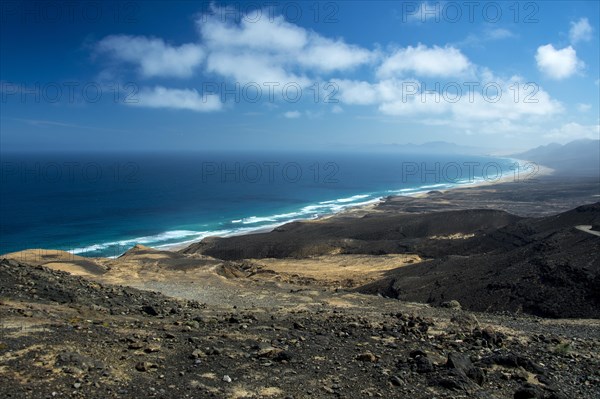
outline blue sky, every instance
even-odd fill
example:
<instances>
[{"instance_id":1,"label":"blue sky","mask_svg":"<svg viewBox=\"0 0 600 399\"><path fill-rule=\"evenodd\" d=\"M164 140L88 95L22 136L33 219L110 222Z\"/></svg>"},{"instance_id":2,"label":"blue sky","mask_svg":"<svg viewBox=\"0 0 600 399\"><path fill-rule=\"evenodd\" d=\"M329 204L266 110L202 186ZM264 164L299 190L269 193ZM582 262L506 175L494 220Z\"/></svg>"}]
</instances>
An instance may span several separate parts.
<instances>
[{"instance_id":1,"label":"blue sky","mask_svg":"<svg viewBox=\"0 0 600 399\"><path fill-rule=\"evenodd\" d=\"M168 150L279 149L288 150L363 149L384 147L388 144L442 140L506 151L523 149L541 144L599 137L599 1L478 2L360 1L318 2L241 2L143 1L105 2L34 2L6 1L1 3L0 104L1 150Z\"/></svg>"}]
</instances>

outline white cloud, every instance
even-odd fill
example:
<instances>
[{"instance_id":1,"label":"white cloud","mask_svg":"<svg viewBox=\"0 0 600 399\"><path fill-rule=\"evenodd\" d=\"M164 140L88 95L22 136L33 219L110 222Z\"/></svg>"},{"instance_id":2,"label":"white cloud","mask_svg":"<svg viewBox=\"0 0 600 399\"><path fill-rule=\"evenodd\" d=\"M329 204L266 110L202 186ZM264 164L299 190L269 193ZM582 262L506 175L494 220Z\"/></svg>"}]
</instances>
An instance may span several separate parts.
<instances>
[{"instance_id":1,"label":"white cloud","mask_svg":"<svg viewBox=\"0 0 600 399\"><path fill-rule=\"evenodd\" d=\"M373 84L365 81L341 80L335 80L334 82L340 90L339 95L340 100L344 103L356 105L369 105L377 103L379 101L378 94L378 88L377 84Z\"/></svg>"},{"instance_id":2,"label":"white cloud","mask_svg":"<svg viewBox=\"0 0 600 399\"><path fill-rule=\"evenodd\" d=\"M584 125L574 122L563 124L563 125L557 128L551 129L544 137L549 139L566 142L578 139L600 139L600 125Z\"/></svg>"},{"instance_id":3,"label":"white cloud","mask_svg":"<svg viewBox=\"0 0 600 399\"><path fill-rule=\"evenodd\" d=\"M311 42L298 57L301 64L307 67L314 67L322 71L328 72L336 70L343 70L352 68L369 62L373 58L373 54L369 51L361 48L357 46L349 45L340 40L335 41L315 35L311 35Z\"/></svg>"},{"instance_id":4,"label":"white cloud","mask_svg":"<svg viewBox=\"0 0 600 399\"><path fill-rule=\"evenodd\" d=\"M535 58L537 63L538 69L552 79L560 80L571 76L584 67L584 63L580 60L577 57L575 49L571 46L557 50L551 43L543 46L538 47Z\"/></svg>"},{"instance_id":5,"label":"white cloud","mask_svg":"<svg viewBox=\"0 0 600 399\"><path fill-rule=\"evenodd\" d=\"M443 125L460 125L466 128L475 128L482 124L495 123L499 120L521 122L530 119L546 119L563 111L563 105L552 99L547 92L536 86L529 86L516 76L506 81L483 71L479 79L480 85L471 90L466 86L459 86L460 94L453 83L449 85L443 91L444 85L440 84L441 94L415 80L406 80L388 79L373 83L362 81L342 80L336 81L340 90L339 97L342 104L365 105L376 105L381 113L388 115L415 118L422 124L426 117L428 124ZM490 88L498 87L501 91L499 96L491 89L483 89L488 83ZM518 98L514 97L516 86L520 94Z\"/></svg>"},{"instance_id":6,"label":"white cloud","mask_svg":"<svg viewBox=\"0 0 600 399\"><path fill-rule=\"evenodd\" d=\"M299 51L308 43L308 34L303 28L288 22L281 15L274 18L261 18L255 22L243 18L238 25L221 17L222 12L216 9L213 15L204 15L196 21L196 25L206 45L212 48L224 47L231 48L238 48L279 52L280 51Z\"/></svg>"},{"instance_id":7,"label":"white cloud","mask_svg":"<svg viewBox=\"0 0 600 399\"><path fill-rule=\"evenodd\" d=\"M302 114L298 111L288 111L283 114L283 116L286 118L291 119L295 119L300 117L301 115Z\"/></svg>"},{"instance_id":8,"label":"white cloud","mask_svg":"<svg viewBox=\"0 0 600 399\"><path fill-rule=\"evenodd\" d=\"M432 77L437 76L441 77L456 76L463 74L468 70L470 63L466 56L463 55L459 49L452 47L443 47L434 46L430 48L421 44L416 47L410 46L406 48L399 49L384 61L377 71L377 76L381 78L387 78L395 76L401 76L405 73L410 72L420 76Z\"/></svg>"},{"instance_id":9,"label":"white cloud","mask_svg":"<svg viewBox=\"0 0 600 399\"><path fill-rule=\"evenodd\" d=\"M138 36L116 35L106 37L97 44L96 51L109 53L115 60L129 63L138 64L140 74L145 77L176 77L181 78L193 76L195 68L199 66L204 58L204 51L198 44L185 44L178 47L174 47L167 44L161 39Z\"/></svg>"},{"instance_id":10,"label":"white cloud","mask_svg":"<svg viewBox=\"0 0 600 399\"><path fill-rule=\"evenodd\" d=\"M454 46L459 47L465 47L469 46L476 47L481 47L487 42L507 39L517 37L513 32L507 29L503 28L490 28L488 27L482 31L474 33L470 33L464 40L457 42L453 43Z\"/></svg>"},{"instance_id":11,"label":"white cloud","mask_svg":"<svg viewBox=\"0 0 600 399\"><path fill-rule=\"evenodd\" d=\"M337 105L336 105L332 107L331 112L335 114L340 114L344 112L344 110L341 106Z\"/></svg>"},{"instance_id":12,"label":"white cloud","mask_svg":"<svg viewBox=\"0 0 600 399\"><path fill-rule=\"evenodd\" d=\"M487 31L486 31L485 35L490 39L494 40L498 40L508 38L515 37L515 36L510 30L503 28L495 28Z\"/></svg>"},{"instance_id":13,"label":"white cloud","mask_svg":"<svg viewBox=\"0 0 600 399\"><path fill-rule=\"evenodd\" d=\"M238 53L226 51L217 51L208 55L207 64L207 71L213 73L232 79L236 82L243 86L249 83L256 83L268 92L269 86L274 86L273 83L278 85L278 89L280 92L285 84L296 83L303 87L308 86L310 81L307 77L289 72L281 65L273 61L267 57L261 57L249 52L242 52Z\"/></svg>"},{"instance_id":14,"label":"white cloud","mask_svg":"<svg viewBox=\"0 0 600 399\"><path fill-rule=\"evenodd\" d=\"M572 44L576 44L577 42L584 41L588 41L592 39L592 35L593 29L589 23L588 18L582 18L575 22L571 22L571 27L569 33L569 37Z\"/></svg>"},{"instance_id":15,"label":"white cloud","mask_svg":"<svg viewBox=\"0 0 600 399\"><path fill-rule=\"evenodd\" d=\"M279 94L284 84L297 83L303 90L317 82L331 81L337 84L339 91L333 96L341 102L330 109L331 113L342 113L345 105L373 105L381 114L411 119L418 123L440 126L453 125L474 131L485 130L481 125L507 132L516 132L518 127L536 120L544 120L563 111L562 105L541 88L535 95L536 103L523 102L527 90L519 77L503 80L496 77L488 69L475 65L455 46L428 46L420 44L397 49L382 57L383 51L366 49L346 42L340 38L329 38L286 21L282 16L251 21L243 17L237 22L220 18L214 7L213 13L200 16L196 22L201 41L176 47L166 44L162 39L130 36L109 36L98 43L97 50L111 55L115 60L136 65L143 77L189 77L202 76L205 82L211 79L223 89L240 91L247 83L254 82L263 88L262 98L267 98L267 86L273 82L280 85L274 90ZM217 95L205 96L195 90L157 87L141 89L138 102L129 105L156 108L186 109L201 112L218 111L224 106ZM558 50L551 45L539 47L536 57L539 68L552 77L558 79L570 76L583 66L572 47ZM433 89L420 81L427 78L459 78L460 82L479 82L479 87L471 97L466 90L457 101L451 93L447 99L427 91ZM367 64L379 79L373 82L348 78L347 72ZM488 82L498 84L504 93L498 101L487 101L481 93L481 87ZM502 28L483 30L482 36L488 41L514 36L511 32ZM279 114L286 118L321 117L322 111L307 110L303 112L293 110ZM521 101L514 101L511 89L516 83L521 90ZM276 108L276 103L268 102L264 106ZM306 90L303 95L313 97Z\"/></svg>"},{"instance_id":16,"label":"white cloud","mask_svg":"<svg viewBox=\"0 0 600 399\"><path fill-rule=\"evenodd\" d=\"M196 90L186 89L172 89L159 86L152 88L145 88L141 89L137 96L137 102L126 102L127 105L152 108L163 108L180 109L201 112L205 112L218 111L223 107L218 95L208 95L202 96Z\"/></svg>"},{"instance_id":17,"label":"white cloud","mask_svg":"<svg viewBox=\"0 0 600 399\"><path fill-rule=\"evenodd\" d=\"M207 71L236 79L239 83L256 82L260 84L268 82L276 82L282 85L293 81L302 85L310 85L310 80L306 77L306 73L328 73L347 70L371 62L374 58L374 53L361 47L347 44L341 39L333 40L288 22L281 16L250 21L243 18L237 23L218 18L219 10L213 10L216 15L204 15L196 21L197 26L208 52Z\"/></svg>"},{"instance_id":18,"label":"white cloud","mask_svg":"<svg viewBox=\"0 0 600 399\"><path fill-rule=\"evenodd\" d=\"M578 103L577 106L578 111L582 112L586 112L590 110L591 108L591 104L582 103Z\"/></svg>"}]
</instances>

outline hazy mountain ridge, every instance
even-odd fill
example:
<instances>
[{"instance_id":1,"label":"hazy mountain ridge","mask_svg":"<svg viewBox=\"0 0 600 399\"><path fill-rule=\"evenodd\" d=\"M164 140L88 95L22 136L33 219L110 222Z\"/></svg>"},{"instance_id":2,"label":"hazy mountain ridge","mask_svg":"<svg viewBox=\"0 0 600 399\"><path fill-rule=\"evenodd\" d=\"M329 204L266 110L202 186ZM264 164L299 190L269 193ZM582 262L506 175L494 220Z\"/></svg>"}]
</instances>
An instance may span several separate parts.
<instances>
[{"instance_id":1,"label":"hazy mountain ridge","mask_svg":"<svg viewBox=\"0 0 600 399\"><path fill-rule=\"evenodd\" d=\"M583 139L574 141L561 145L557 143L553 143L535 148L524 152L511 155L512 157L532 161L551 168L555 170L555 174L565 174L583 176L593 176L600 175L600 140Z\"/></svg>"}]
</instances>

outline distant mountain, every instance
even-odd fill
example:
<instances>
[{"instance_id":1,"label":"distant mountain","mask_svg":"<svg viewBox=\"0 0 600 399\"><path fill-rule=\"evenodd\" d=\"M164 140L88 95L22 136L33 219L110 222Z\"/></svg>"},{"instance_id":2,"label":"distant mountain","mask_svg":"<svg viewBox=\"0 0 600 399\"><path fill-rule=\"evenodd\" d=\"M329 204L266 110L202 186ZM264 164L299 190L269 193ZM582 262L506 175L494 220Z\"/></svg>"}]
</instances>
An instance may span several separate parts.
<instances>
[{"instance_id":1,"label":"distant mountain","mask_svg":"<svg viewBox=\"0 0 600 399\"><path fill-rule=\"evenodd\" d=\"M512 157L530 161L549 167L555 170L555 174L560 175L566 174L580 176L600 176L600 140L583 139L570 142L563 145L553 143L535 148L521 153L511 155Z\"/></svg>"}]
</instances>

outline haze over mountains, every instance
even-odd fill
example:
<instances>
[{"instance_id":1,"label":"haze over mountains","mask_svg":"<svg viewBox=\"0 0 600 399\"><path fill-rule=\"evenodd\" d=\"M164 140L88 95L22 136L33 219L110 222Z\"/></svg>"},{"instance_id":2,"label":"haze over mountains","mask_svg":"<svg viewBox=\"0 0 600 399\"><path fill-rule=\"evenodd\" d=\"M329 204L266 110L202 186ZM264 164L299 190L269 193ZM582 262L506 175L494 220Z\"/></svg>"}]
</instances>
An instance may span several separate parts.
<instances>
[{"instance_id":1,"label":"haze over mountains","mask_svg":"<svg viewBox=\"0 0 600 399\"><path fill-rule=\"evenodd\" d=\"M600 172L600 140L582 139L572 141L565 144L553 143L536 147L525 151L514 153L503 153L498 150L487 147L463 145L447 141L433 141L420 144L409 143L401 144L397 143L387 144L374 144L370 146L362 146L363 150L391 153L423 155L495 155L502 154L510 157L533 162L555 170L556 175L598 176ZM335 147L344 149L345 145Z\"/></svg>"},{"instance_id":2,"label":"haze over mountains","mask_svg":"<svg viewBox=\"0 0 600 399\"><path fill-rule=\"evenodd\" d=\"M563 145L556 143L545 145L520 153L512 155L513 157L530 161L549 167L555 170L555 175L599 176L600 172L600 140L583 139L572 141Z\"/></svg>"}]
</instances>

